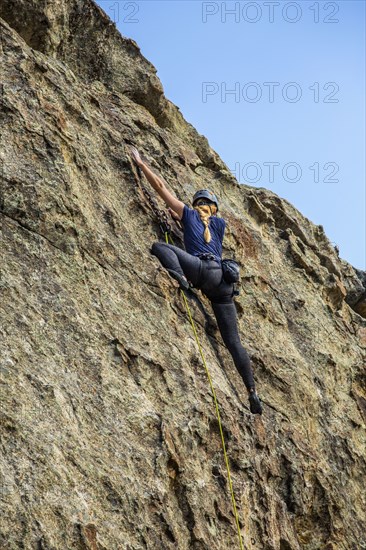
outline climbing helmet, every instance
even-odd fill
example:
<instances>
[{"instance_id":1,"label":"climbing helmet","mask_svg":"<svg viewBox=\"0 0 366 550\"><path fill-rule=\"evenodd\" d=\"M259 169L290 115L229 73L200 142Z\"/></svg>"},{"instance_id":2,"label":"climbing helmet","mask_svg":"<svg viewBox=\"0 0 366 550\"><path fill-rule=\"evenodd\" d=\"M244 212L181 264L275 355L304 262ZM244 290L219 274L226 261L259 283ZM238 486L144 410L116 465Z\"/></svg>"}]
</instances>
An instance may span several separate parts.
<instances>
[{"instance_id":1,"label":"climbing helmet","mask_svg":"<svg viewBox=\"0 0 366 550\"><path fill-rule=\"evenodd\" d=\"M218 200L215 194L209 190L207 189L203 189L205 190L200 190L195 193L192 200L192 202L193 206L195 202L199 199L207 199L216 205L218 211L219 207L218 206Z\"/></svg>"}]
</instances>

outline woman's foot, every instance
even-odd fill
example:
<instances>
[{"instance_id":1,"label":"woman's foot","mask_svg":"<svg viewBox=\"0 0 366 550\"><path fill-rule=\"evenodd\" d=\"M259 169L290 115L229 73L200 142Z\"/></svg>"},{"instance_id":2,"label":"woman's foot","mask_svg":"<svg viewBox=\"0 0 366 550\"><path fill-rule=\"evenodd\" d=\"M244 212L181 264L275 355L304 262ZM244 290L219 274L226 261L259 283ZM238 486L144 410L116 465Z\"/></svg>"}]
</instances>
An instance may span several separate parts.
<instances>
[{"instance_id":1,"label":"woman's foot","mask_svg":"<svg viewBox=\"0 0 366 550\"><path fill-rule=\"evenodd\" d=\"M256 389L251 388L249 391L249 398L250 410L252 414L262 414L263 410L262 406L261 401L255 390Z\"/></svg>"},{"instance_id":2,"label":"woman's foot","mask_svg":"<svg viewBox=\"0 0 366 550\"><path fill-rule=\"evenodd\" d=\"M185 276L171 269L167 269L171 276L179 282L180 286L181 289L185 290L189 290L190 286L188 281Z\"/></svg>"}]
</instances>

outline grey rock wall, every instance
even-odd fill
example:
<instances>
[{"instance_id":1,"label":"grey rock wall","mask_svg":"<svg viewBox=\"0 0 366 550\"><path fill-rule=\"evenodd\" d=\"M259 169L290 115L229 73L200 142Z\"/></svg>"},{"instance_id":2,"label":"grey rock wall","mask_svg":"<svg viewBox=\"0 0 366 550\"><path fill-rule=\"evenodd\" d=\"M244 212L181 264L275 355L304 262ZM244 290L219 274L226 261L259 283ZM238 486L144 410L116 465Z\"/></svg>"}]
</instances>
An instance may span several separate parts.
<instances>
[{"instance_id":1,"label":"grey rock wall","mask_svg":"<svg viewBox=\"0 0 366 550\"><path fill-rule=\"evenodd\" d=\"M240 186L204 137L199 135L164 94L155 69L141 54L135 42L122 37L103 12L92 1L42 1L1 0L1 281L1 480L1 548L49 550L232 549L239 546L213 398L177 286L149 251L152 243L160 237L157 224L137 187L136 173L129 157L129 144L135 144L170 187L187 204L196 189L210 186L220 197L222 215L228 220L224 256L234 256L242 265L241 294L236 300L241 338L250 355L265 411L262 418L249 414L244 385L218 333L208 301L199 293L190 302L218 399L245 548L283 550L350 550L366 548L364 531L365 509L366 323L365 314L365 274L340 258L322 229L269 189ZM174 237L179 245L180 232L174 228Z\"/></svg>"}]
</instances>

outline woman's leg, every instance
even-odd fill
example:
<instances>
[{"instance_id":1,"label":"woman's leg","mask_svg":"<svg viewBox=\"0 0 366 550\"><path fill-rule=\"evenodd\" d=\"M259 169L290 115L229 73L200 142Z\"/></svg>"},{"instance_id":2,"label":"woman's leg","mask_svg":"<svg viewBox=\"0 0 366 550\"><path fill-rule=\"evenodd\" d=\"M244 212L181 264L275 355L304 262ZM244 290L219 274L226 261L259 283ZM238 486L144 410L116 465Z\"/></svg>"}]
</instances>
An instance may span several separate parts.
<instances>
[{"instance_id":1,"label":"woman's leg","mask_svg":"<svg viewBox=\"0 0 366 550\"><path fill-rule=\"evenodd\" d=\"M255 388L255 384L249 356L246 350L242 345L240 341L240 337L238 332L237 317L235 305L232 299L227 303L219 303L211 302L221 335L225 344L232 356L236 367L243 380L248 391Z\"/></svg>"},{"instance_id":2,"label":"woman's leg","mask_svg":"<svg viewBox=\"0 0 366 550\"><path fill-rule=\"evenodd\" d=\"M185 277L195 286L199 280L201 268L201 259L190 254L176 246L166 243L160 242L156 242L152 245L151 252L153 255L157 256L163 266L167 269L177 273L180 275Z\"/></svg>"}]
</instances>

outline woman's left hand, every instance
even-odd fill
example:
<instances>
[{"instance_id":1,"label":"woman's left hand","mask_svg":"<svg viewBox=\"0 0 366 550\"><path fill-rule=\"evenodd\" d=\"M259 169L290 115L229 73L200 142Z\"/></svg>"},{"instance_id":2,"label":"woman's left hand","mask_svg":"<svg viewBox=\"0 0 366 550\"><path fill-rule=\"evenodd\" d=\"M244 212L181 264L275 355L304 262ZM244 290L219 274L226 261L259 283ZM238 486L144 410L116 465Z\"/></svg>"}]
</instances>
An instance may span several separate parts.
<instances>
[{"instance_id":1,"label":"woman's left hand","mask_svg":"<svg viewBox=\"0 0 366 550\"><path fill-rule=\"evenodd\" d=\"M138 166L142 166L144 164L138 151L135 147L131 147L131 154L133 159Z\"/></svg>"}]
</instances>

